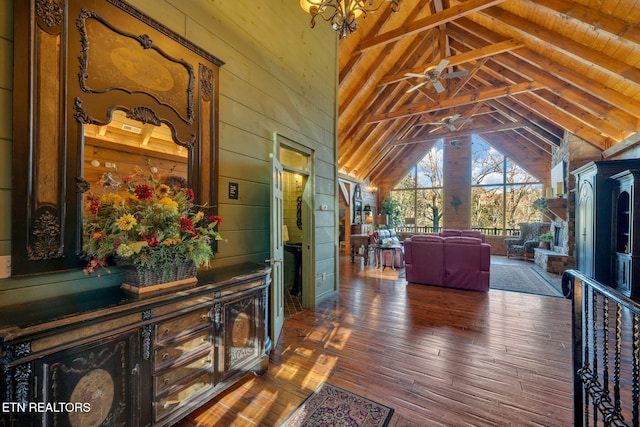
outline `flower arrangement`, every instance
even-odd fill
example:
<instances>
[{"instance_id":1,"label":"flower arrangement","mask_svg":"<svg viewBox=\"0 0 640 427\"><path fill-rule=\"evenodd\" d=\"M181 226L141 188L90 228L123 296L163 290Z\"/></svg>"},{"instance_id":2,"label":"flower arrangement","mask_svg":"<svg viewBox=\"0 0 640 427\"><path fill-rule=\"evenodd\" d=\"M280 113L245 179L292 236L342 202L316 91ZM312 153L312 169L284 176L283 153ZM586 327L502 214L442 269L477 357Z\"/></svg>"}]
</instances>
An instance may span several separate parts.
<instances>
[{"instance_id":1,"label":"flower arrangement","mask_svg":"<svg viewBox=\"0 0 640 427\"><path fill-rule=\"evenodd\" d=\"M196 267L207 265L213 256L212 240L223 240L215 228L223 220L218 216L207 216L194 205L194 194L181 177L171 177L163 181L155 168L150 168L150 173L145 173L139 168L135 168L134 172L120 180L111 172L104 173L97 184L103 191L90 191L86 194L83 221L83 250L90 260L83 271L87 274L108 266L108 258L123 259L134 265L139 273L145 270L164 271L172 267L178 259L192 261Z\"/></svg>"}]
</instances>

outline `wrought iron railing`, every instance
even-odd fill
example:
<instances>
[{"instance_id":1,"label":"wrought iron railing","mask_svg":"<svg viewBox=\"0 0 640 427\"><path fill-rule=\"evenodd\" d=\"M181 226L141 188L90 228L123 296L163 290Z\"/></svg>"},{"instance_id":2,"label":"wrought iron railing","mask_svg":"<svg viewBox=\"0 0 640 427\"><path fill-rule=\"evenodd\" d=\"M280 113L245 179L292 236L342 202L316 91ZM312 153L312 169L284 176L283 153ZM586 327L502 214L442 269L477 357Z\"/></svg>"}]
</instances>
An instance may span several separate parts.
<instances>
[{"instance_id":1,"label":"wrought iron railing","mask_svg":"<svg viewBox=\"0 0 640 427\"><path fill-rule=\"evenodd\" d=\"M572 299L573 311L573 358L574 426L638 426L640 422L639 408L640 384L640 305L614 289L600 283L578 271L570 270L563 274L562 284L565 297Z\"/></svg>"}]
</instances>

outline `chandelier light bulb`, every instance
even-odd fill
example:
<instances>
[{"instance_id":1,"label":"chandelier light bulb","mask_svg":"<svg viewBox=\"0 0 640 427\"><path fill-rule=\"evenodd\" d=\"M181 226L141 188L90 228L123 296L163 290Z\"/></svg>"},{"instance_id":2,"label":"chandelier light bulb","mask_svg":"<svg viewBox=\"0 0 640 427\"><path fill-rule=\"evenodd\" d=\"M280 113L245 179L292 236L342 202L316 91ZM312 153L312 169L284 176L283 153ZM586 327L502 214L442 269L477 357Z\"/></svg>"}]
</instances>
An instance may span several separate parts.
<instances>
[{"instance_id":1,"label":"chandelier light bulb","mask_svg":"<svg viewBox=\"0 0 640 427\"><path fill-rule=\"evenodd\" d=\"M366 19L366 14L376 12L385 3L391 3L391 8L393 12L397 12L398 8L398 0L300 0L301 8L311 15L310 27L315 28L315 19L319 16L324 20L331 23L332 27L340 34L340 38L344 38L357 29L358 25L358 18L362 17Z\"/></svg>"}]
</instances>

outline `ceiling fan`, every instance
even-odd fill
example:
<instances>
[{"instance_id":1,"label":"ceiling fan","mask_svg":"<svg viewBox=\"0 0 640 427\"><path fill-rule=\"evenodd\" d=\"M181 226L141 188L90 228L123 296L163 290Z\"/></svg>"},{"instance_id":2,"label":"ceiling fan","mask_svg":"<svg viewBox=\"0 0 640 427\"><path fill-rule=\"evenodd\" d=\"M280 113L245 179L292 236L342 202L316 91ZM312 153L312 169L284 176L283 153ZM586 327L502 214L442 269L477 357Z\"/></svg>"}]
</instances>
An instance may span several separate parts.
<instances>
[{"instance_id":1,"label":"ceiling fan","mask_svg":"<svg viewBox=\"0 0 640 427\"><path fill-rule=\"evenodd\" d=\"M466 70L448 73L442 73L449 63L447 59L442 59L438 65L427 68L423 74L413 73L406 73L405 76L418 78L424 80L407 90L407 94L431 82L438 93L442 93L445 89L443 85L440 81L440 79L447 79L466 76L469 73Z\"/></svg>"},{"instance_id":2,"label":"ceiling fan","mask_svg":"<svg viewBox=\"0 0 640 427\"><path fill-rule=\"evenodd\" d=\"M473 119L466 119L458 120L461 115L459 114L454 114L453 116L449 116L442 119L441 121L428 123L426 124L433 125L439 125L439 126L429 131L429 133L435 132L439 129L444 126L448 127L450 131L457 131L456 124L468 123L473 122Z\"/></svg>"}]
</instances>

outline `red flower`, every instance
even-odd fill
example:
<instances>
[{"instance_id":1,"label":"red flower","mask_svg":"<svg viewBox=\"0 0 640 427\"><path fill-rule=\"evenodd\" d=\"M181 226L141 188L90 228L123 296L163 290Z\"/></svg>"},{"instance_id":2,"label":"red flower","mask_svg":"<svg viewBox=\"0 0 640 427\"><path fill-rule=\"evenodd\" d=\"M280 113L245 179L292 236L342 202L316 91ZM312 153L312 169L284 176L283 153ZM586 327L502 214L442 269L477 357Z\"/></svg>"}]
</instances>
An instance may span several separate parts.
<instances>
[{"instance_id":1,"label":"red flower","mask_svg":"<svg viewBox=\"0 0 640 427\"><path fill-rule=\"evenodd\" d=\"M183 189L187 195L187 199L190 201L193 201L195 197L194 194L193 190L189 188L185 188Z\"/></svg>"},{"instance_id":2,"label":"red flower","mask_svg":"<svg viewBox=\"0 0 640 427\"><path fill-rule=\"evenodd\" d=\"M186 218L181 218L180 221L180 227L182 232L188 232L192 230L193 228L193 223L190 219Z\"/></svg>"},{"instance_id":3,"label":"red flower","mask_svg":"<svg viewBox=\"0 0 640 427\"><path fill-rule=\"evenodd\" d=\"M209 219L212 222L216 222L217 224L221 224L222 222L222 218L220 216L214 215L212 216L210 216Z\"/></svg>"},{"instance_id":4,"label":"red flower","mask_svg":"<svg viewBox=\"0 0 640 427\"><path fill-rule=\"evenodd\" d=\"M92 199L90 202L90 209L91 213L96 214L98 214L100 211L100 204L98 200Z\"/></svg>"},{"instance_id":5,"label":"red flower","mask_svg":"<svg viewBox=\"0 0 640 427\"><path fill-rule=\"evenodd\" d=\"M156 233L153 233L150 238L143 237L143 241L144 239L148 244L149 247L154 247L158 245L159 243L159 241L157 239Z\"/></svg>"},{"instance_id":6,"label":"red flower","mask_svg":"<svg viewBox=\"0 0 640 427\"><path fill-rule=\"evenodd\" d=\"M153 195L153 191L148 185L144 184L140 184L135 188L134 193L139 200L145 200L151 198Z\"/></svg>"}]
</instances>

